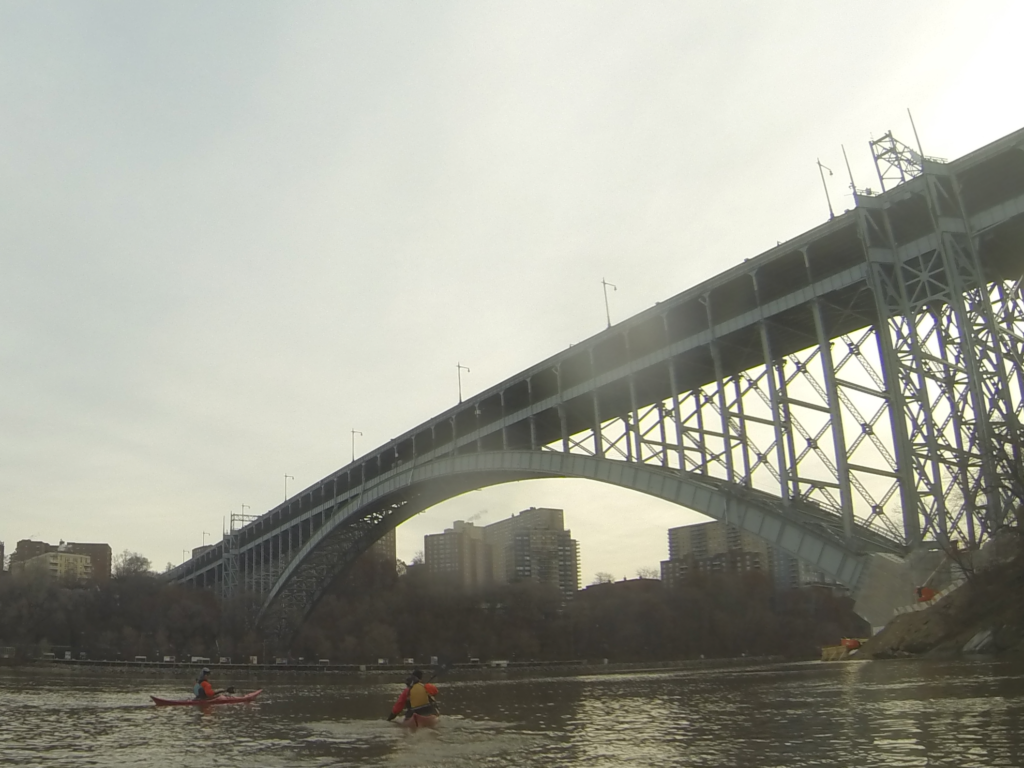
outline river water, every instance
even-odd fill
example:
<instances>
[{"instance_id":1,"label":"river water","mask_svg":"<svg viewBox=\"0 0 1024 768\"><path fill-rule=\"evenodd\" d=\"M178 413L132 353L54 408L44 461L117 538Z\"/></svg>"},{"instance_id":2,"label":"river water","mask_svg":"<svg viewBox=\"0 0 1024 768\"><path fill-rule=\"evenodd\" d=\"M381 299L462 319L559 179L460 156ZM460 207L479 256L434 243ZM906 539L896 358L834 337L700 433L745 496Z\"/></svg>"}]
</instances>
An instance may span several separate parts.
<instances>
[{"instance_id":1,"label":"river water","mask_svg":"<svg viewBox=\"0 0 1024 768\"><path fill-rule=\"evenodd\" d=\"M380 676L347 677L276 675L261 680L215 672L215 685L267 689L254 704L213 707L153 707L148 694L180 697L190 685L188 679L137 677L123 671L85 674L0 670L0 765L185 767L204 766L451 766L555 767L668 766L795 768L806 766L955 766L959 768L1024 765L1024 662L916 661L813 663L670 672L529 678L497 673L489 679L439 678L444 717L438 730L410 733L384 719L402 684Z\"/></svg>"}]
</instances>

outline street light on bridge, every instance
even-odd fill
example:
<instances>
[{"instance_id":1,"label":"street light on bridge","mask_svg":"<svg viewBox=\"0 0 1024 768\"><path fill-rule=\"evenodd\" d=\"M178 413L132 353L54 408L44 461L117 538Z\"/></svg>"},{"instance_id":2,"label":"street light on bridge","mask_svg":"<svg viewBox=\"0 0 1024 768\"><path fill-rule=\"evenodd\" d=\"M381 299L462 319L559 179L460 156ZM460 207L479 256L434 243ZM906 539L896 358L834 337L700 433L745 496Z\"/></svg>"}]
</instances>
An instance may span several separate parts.
<instances>
[{"instance_id":1,"label":"street light on bridge","mask_svg":"<svg viewBox=\"0 0 1024 768\"><path fill-rule=\"evenodd\" d=\"M352 461L354 464L355 456L355 437L358 433L358 435L363 436L362 432L353 428L351 431L351 441Z\"/></svg>"},{"instance_id":2,"label":"street light on bridge","mask_svg":"<svg viewBox=\"0 0 1024 768\"><path fill-rule=\"evenodd\" d=\"M825 183L824 171L828 170L829 176L834 176L833 171L827 166L821 163L819 158L817 164L819 168L819 172L825 193L829 211L829 218L834 220L834 212L831 203L826 182Z\"/></svg>"},{"instance_id":3,"label":"street light on bridge","mask_svg":"<svg viewBox=\"0 0 1024 768\"><path fill-rule=\"evenodd\" d=\"M284 473L284 499L286 502L288 498L287 489L287 483L289 479L294 480L294 477Z\"/></svg>"},{"instance_id":4,"label":"street light on bridge","mask_svg":"<svg viewBox=\"0 0 1024 768\"><path fill-rule=\"evenodd\" d=\"M611 322L609 305L607 292L607 288L611 287L617 292L617 286L608 282L603 277L601 282L603 287L605 308L606 308L606 313L607 327L610 328L612 324Z\"/></svg>"},{"instance_id":5,"label":"street light on bridge","mask_svg":"<svg viewBox=\"0 0 1024 768\"><path fill-rule=\"evenodd\" d=\"M470 372L470 368L466 366L462 366L461 363L457 363L458 389L459 403L461 403L463 399L462 397L461 380L461 374L463 370L468 373Z\"/></svg>"}]
</instances>

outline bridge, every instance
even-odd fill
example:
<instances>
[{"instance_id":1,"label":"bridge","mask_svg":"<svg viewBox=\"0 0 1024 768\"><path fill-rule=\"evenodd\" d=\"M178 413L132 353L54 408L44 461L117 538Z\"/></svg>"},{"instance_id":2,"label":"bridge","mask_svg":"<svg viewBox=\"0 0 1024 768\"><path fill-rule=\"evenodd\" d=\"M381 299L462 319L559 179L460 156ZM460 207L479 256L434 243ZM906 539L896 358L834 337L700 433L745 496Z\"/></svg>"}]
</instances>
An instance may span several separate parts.
<instances>
[{"instance_id":1,"label":"bridge","mask_svg":"<svg viewBox=\"0 0 1024 768\"><path fill-rule=\"evenodd\" d=\"M848 586L873 624L883 623L921 577L914 553L976 547L1013 519L1019 506L1024 386L1024 139L1024 129L949 163L926 157L889 134L871 143L880 189L856 191L854 208L535 365L434 417L324 478L264 514L233 525L220 543L169 572L175 582L258 598L263 626L296 627L334 579L386 532L439 502L478 488L535 478L587 478L653 495L747 530Z\"/></svg>"}]
</instances>

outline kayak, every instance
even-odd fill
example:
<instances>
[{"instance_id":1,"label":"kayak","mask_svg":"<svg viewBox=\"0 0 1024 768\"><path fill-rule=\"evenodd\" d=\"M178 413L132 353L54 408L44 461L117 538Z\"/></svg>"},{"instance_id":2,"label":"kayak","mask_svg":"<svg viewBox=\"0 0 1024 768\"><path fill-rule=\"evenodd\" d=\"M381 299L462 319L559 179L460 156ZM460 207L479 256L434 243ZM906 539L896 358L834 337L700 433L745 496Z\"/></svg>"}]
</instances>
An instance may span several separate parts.
<instances>
[{"instance_id":1,"label":"kayak","mask_svg":"<svg viewBox=\"0 0 1024 768\"><path fill-rule=\"evenodd\" d=\"M413 714L401 722L402 726L411 730L415 730L419 728L435 728L438 724L440 719L439 715L427 715Z\"/></svg>"},{"instance_id":2,"label":"kayak","mask_svg":"<svg viewBox=\"0 0 1024 768\"><path fill-rule=\"evenodd\" d=\"M211 699L166 699L153 696L150 697L156 706L199 706L248 703L252 701L261 694L263 689L259 689L251 693L239 696L225 695L217 696Z\"/></svg>"}]
</instances>

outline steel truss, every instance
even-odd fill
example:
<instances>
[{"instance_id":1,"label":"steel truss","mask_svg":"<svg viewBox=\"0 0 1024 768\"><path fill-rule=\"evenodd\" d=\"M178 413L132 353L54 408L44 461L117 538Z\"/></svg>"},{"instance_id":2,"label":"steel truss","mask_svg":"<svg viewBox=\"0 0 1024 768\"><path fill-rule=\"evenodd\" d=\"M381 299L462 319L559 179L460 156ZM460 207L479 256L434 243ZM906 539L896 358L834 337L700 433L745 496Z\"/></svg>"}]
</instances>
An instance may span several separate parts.
<instances>
[{"instance_id":1,"label":"steel truss","mask_svg":"<svg viewBox=\"0 0 1024 768\"><path fill-rule=\"evenodd\" d=\"M247 571L244 561L246 554L242 549L241 540L241 530L245 525L259 519L254 516L231 512L229 527L223 538L223 575L219 582L222 599L229 599L236 598L248 591L246 575Z\"/></svg>"},{"instance_id":2,"label":"steel truss","mask_svg":"<svg viewBox=\"0 0 1024 768\"><path fill-rule=\"evenodd\" d=\"M908 539L962 540L972 546L1004 524L1016 501L1003 480L1018 473L1022 400L1021 371L1021 281L990 283L984 272L957 181L941 163L932 163L888 135L871 145L884 192L887 168L900 167L902 180L916 178L916 185L906 187L925 200L936 246L914 258L900 259L888 206L881 207L879 216L864 215L862 235L879 253L887 250L892 260L871 262L871 278L887 333L883 333L883 358L900 398L904 419L898 434L900 453L905 456L904 506L917 512L904 517Z\"/></svg>"},{"instance_id":3,"label":"steel truss","mask_svg":"<svg viewBox=\"0 0 1024 768\"><path fill-rule=\"evenodd\" d=\"M790 504L810 504L835 513L852 525L854 519L888 538L902 540L898 500L899 484L889 425L888 397L878 358L875 332L868 330L854 336L845 335L746 371L720 378L720 383L684 392L623 417L606 420L596 428L569 437L570 452L649 464L722 479L736 486L765 491ZM547 450L563 450L561 441L546 446ZM809 309L820 319L819 307Z\"/></svg>"},{"instance_id":4,"label":"steel truss","mask_svg":"<svg viewBox=\"0 0 1024 768\"><path fill-rule=\"evenodd\" d=\"M1024 380L1024 294L1021 281L991 281L985 276L955 180L940 163L931 161L887 135L871 145L883 188L895 182L925 201L932 226L931 247L910 257L897 244L887 206L868 196L858 199L859 227L870 275L862 290L872 293L874 312L866 315L857 295L838 307L818 297L804 307L807 346L799 352L776 356L772 348L773 318L760 319L760 349L742 350L760 356L764 364L737 373L725 374L720 361L730 340L717 337L709 341L716 381L657 402L603 421L544 448L643 463L721 478L734 485L775 493L783 503L810 502L841 516L848 536L855 521L911 547L925 540L976 545L1003 524L1024 495L1020 479ZM860 314L864 329L852 334L831 334L837 314ZM669 361L667 374L675 381L677 372Z\"/></svg>"},{"instance_id":5,"label":"steel truss","mask_svg":"<svg viewBox=\"0 0 1024 768\"><path fill-rule=\"evenodd\" d=\"M287 645L287 639L292 636L301 622L337 576L345 570L382 535L396 524L388 520L398 514L406 502L400 501L385 507L367 511L345 525L338 528L305 556L301 568L296 569L285 587L270 604L270 610L260 617L260 624L268 632L279 639L281 645Z\"/></svg>"}]
</instances>

